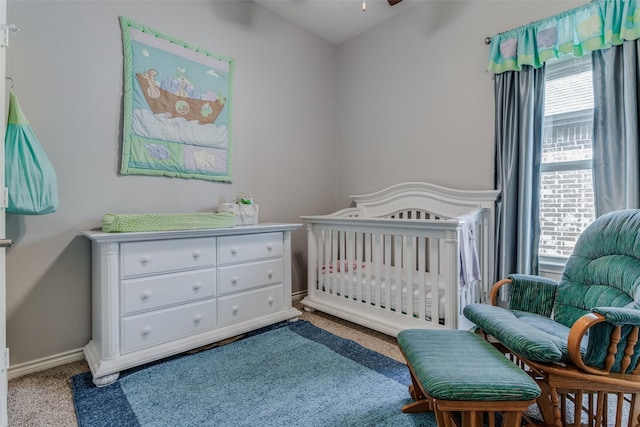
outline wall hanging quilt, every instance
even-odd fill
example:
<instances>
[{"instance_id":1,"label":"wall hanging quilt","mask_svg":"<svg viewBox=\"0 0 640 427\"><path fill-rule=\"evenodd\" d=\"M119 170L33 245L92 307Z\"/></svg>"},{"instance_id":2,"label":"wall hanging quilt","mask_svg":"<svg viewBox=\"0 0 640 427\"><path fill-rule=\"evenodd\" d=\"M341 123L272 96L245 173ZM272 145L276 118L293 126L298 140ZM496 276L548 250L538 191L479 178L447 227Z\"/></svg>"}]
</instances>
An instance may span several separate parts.
<instances>
[{"instance_id":1,"label":"wall hanging quilt","mask_svg":"<svg viewBox=\"0 0 640 427\"><path fill-rule=\"evenodd\" d=\"M125 17L120 17L123 36L124 58L124 126L121 174L156 175L217 181L231 182L232 141L231 114L233 59L218 55L186 42L178 40L136 23Z\"/></svg>"}]
</instances>

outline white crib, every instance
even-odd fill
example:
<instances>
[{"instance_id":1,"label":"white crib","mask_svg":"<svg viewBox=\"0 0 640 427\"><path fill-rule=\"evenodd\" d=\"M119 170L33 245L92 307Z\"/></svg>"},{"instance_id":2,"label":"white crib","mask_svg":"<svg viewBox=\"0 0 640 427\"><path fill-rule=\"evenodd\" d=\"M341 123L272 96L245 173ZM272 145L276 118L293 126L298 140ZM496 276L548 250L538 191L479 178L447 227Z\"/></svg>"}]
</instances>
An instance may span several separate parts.
<instances>
[{"instance_id":1,"label":"white crib","mask_svg":"<svg viewBox=\"0 0 640 427\"><path fill-rule=\"evenodd\" d=\"M301 303L308 309L315 309L394 336L403 328L425 328L463 329L472 326L461 314L465 305L475 302L486 302L492 281L493 253L494 208L498 190L466 191L447 188L427 183L409 182L395 185L371 194L351 196L356 205L328 215L303 216L302 220L307 225L308 245L308 293ZM468 238L474 238L465 247ZM463 262L470 259L478 263Z\"/></svg>"}]
</instances>

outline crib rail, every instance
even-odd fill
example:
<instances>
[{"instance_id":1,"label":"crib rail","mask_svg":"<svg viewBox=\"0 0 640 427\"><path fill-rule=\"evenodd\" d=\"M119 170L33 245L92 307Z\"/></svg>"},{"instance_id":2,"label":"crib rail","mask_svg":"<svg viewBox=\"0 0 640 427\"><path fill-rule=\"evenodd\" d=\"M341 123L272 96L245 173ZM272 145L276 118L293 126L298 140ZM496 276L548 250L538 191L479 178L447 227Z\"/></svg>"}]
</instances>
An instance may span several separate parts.
<instances>
[{"instance_id":1,"label":"crib rail","mask_svg":"<svg viewBox=\"0 0 640 427\"><path fill-rule=\"evenodd\" d=\"M407 209L388 212L385 218L369 218L360 216L361 212L356 208L347 208L330 215L301 217L307 225L308 241L308 293L302 302L305 306L317 309L380 331L392 335L403 329L417 327L454 329L471 327L460 313L468 303L487 301L490 282L489 209L479 209L455 219L449 219L417 209ZM480 280L468 286L461 286L460 242L468 225L472 227L481 275Z\"/></svg>"},{"instance_id":2,"label":"crib rail","mask_svg":"<svg viewBox=\"0 0 640 427\"><path fill-rule=\"evenodd\" d=\"M331 304L350 304L349 310L360 318L364 313L359 312L358 305L365 306L369 316L387 316L402 324L409 319L411 325L416 318L435 328L456 328L459 300L456 287L448 286L447 283L457 283L459 274L458 265L458 234L461 226L458 220L424 220L317 216L301 218L307 223L309 248L308 269L308 299Z\"/></svg>"}]
</instances>

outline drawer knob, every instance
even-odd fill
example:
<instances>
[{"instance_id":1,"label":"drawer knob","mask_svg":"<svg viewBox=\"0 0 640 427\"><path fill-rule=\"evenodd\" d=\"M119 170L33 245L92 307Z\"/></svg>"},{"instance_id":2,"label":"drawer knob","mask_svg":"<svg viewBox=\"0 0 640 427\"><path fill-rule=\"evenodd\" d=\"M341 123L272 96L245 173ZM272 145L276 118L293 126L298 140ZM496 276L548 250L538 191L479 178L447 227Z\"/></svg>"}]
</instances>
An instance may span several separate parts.
<instances>
[{"instance_id":1,"label":"drawer knob","mask_svg":"<svg viewBox=\"0 0 640 427\"><path fill-rule=\"evenodd\" d=\"M268 279L272 279L273 277L273 271L271 270L270 269L267 273Z\"/></svg>"},{"instance_id":2,"label":"drawer knob","mask_svg":"<svg viewBox=\"0 0 640 427\"><path fill-rule=\"evenodd\" d=\"M151 257L147 255L144 256L140 258L140 264L143 266L147 266L151 259Z\"/></svg>"},{"instance_id":3,"label":"drawer knob","mask_svg":"<svg viewBox=\"0 0 640 427\"><path fill-rule=\"evenodd\" d=\"M232 256L233 256L237 255L238 251L238 249L234 247L235 248L231 248L230 252Z\"/></svg>"},{"instance_id":4,"label":"drawer knob","mask_svg":"<svg viewBox=\"0 0 640 427\"><path fill-rule=\"evenodd\" d=\"M270 242L269 244L268 242L267 247L268 252L271 252L273 250L273 246Z\"/></svg>"},{"instance_id":5,"label":"drawer knob","mask_svg":"<svg viewBox=\"0 0 640 427\"><path fill-rule=\"evenodd\" d=\"M238 305L234 305L232 308L232 312L234 316L235 315L237 314L239 310L239 306Z\"/></svg>"},{"instance_id":6,"label":"drawer knob","mask_svg":"<svg viewBox=\"0 0 640 427\"><path fill-rule=\"evenodd\" d=\"M151 291L147 290L148 291L144 291L140 296L140 300L144 303L148 302L152 294Z\"/></svg>"},{"instance_id":7,"label":"drawer knob","mask_svg":"<svg viewBox=\"0 0 640 427\"><path fill-rule=\"evenodd\" d=\"M237 286L239 280L237 276L233 276L231 279L231 283L233 286Z\"/></svg>"},{"instance_id":8,"label":"drawer knob","mask_svg":"<svg viewBox=\"0 0 640 427\"><path fill-rule=\"evenodd\" d=\"M272 306L274 302L274 298L273 297L269 297L268 300L269 307L270 306Z\"/></svg>"},{"instance_id":9,"label":"drawer knob","mask_svg":"<svg viewBox=\"0 0 640 427\"><path fill-rule=\"evenodd\" d=\"M192 289L194 293L198 293L201 288L202 287L201 282L196 282L192 287Z\"/></svg>"},{"instance_id":10,"label":"drawer knob","mask_svg":"<svg viewBox=\"0 0 640 427\"><path fill-rule=\"evenodd\" d=\"M192 254L193 260L195 261L199 260L200 256L201 256L201 252L199 251L194 251Z\"/></svg>"},{"instance_id":11,"label":"drawer knob","mask_svg":"<svg viewBox=\"0 0 640 427\"><path fill-rule=\"evenodd\" d=\"M140 336L144 339L148 337L151 333L152 332L152 328L150 327L144 327L140 332Z\"/></svg>"},{"instance_id":12,"label":"drawer knob","mask_svg":"<svg viewBox=\"0 0 640 427\"><path fill-rule=\"evenodd\" d=\"M195 326L198 326L200 323L202 319L202 315L200 314L196 314L193 318L193 322Z\"/></svg>"}]
</instances>

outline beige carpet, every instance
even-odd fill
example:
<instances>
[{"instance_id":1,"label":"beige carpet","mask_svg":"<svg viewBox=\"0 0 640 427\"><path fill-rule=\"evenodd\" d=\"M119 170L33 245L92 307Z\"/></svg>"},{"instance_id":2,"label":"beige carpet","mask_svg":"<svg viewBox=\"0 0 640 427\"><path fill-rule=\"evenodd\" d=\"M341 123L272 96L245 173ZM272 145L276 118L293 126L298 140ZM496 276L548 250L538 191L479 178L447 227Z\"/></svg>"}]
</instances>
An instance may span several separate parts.
<instances>
[{"instance_id":1,"label":"beige carpet","mask_svg":"<svg viewBox=\"0 0 640 427\"><path fill-rule=\"evenodd\" d=\"M10 427L43 427L47 426L62 427L70 427L77 426L69 378L75 374L90 371L85 361L80 361L17 378L9 380L8 403L8 418ZM309 321L315 325L339 336L353 340L364 346L387 356L403 362L402 356L394 338L319 312L306 313L299 304L294 305L303 312L301 318Z\"/></svg>"}]
</instances>

